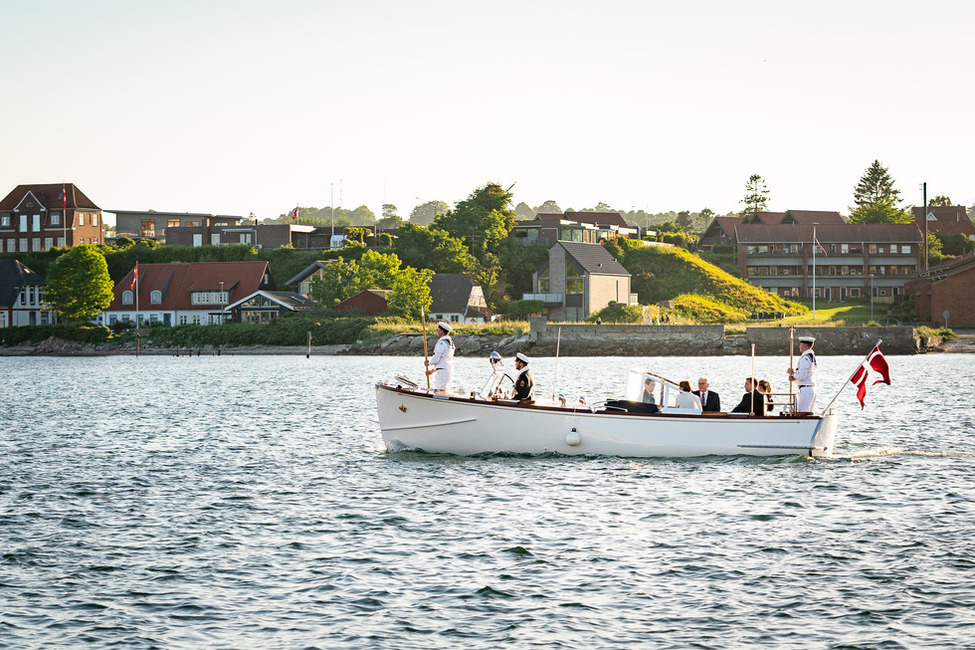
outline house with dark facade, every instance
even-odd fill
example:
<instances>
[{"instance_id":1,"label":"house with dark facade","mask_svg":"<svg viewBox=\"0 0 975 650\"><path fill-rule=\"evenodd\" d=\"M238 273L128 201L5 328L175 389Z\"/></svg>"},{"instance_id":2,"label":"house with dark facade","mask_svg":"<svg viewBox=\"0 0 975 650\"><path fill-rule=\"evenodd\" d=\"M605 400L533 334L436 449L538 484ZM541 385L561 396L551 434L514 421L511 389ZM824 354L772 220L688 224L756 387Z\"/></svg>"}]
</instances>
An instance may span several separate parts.
<instances>
[{"instance_id":1,"label":"house with dark facade","mask_svg":"<svg viewBox=\"0 0 975 650\"><path fill-rule=\"evenodd\" d=\"M101 209L72 183L19 185L0 201L0 253L15 253L42 252L54 247L63 248L81 244L105 244Z\"/></svg>"},{"instance_id":2,"label":"house with dark facade","mask_svg":"<svg viewBox=\"0 0 975 650\"><path fill-rule=\"evenodd\" d=\"M168 230L175 228L200 228L202 232L208 232L213 229L238 225L244 218L240 216L220 215L205 213L172 212L120 210L105 210L115 215L116 221L115 237L128 237L134 239L149 239L165 244L173 244L167 239ZM200 243L212 243L208 240Z\"/></svg>"},{"instance_id":3,"label":"house with dark facade","mask_svg":"<svg viewBox=\"0 0 975 650\"><path fill-rule=\"evenodd\" d=\"M259 249L273 249L289 246L301 250L307 250L313 247L313 237L316 230L315 226L293 224L231 225L221 225L216 224L209 226L181 226L167 229L167 243L173 245L191 246L198 247L204 245L222 246L239 244L254 246Z\"/></svg>"},{"instance_id":4,"label":"house with dark facade","mask_svg":"<svg viewBox=\"0 0 975 650\"><path fill-rule=\"evenodd\" d=\"M224 311L228 321L242 323L266 323L282 315L292 313L312 307L314 303L311 299L296 292L278 291L272 291L265 289L261 289L225 306Z\"/></svg>"},{"instance_id":5,"label":"house with dark facade","mask_svg":"<svg viewBox=\"0 0 975 650\"><path fill-rule=\"evenodd\" d=\"M186 324L220 324L230 319L225 307L272 286L268 263L261 261L242 262L209 262L140 264L126 275L113 289L113 301L98 317L99 324L110 326L120 321L147 324L181 325Z\"/></svg>"},{"instance_id":6,"label":"house with dark facade","mask_svg":"<svg viewBox=\"0 0 975 650\"><path fill-rule=\"evenodd\" d=\"M0 260L0 328L56 323L56 313L45 304L43 295L44 279L17 260Z\"/></svg>"},{"instance_id":7,"label":"house with dark facade","mask_svg":"<svg viewBox=\"0 0 975 650\"><path fill-rule=\"evenodd\" d=\"M975 284L975 251L929 268L907 283L906 292L914 298L914 310L918 319L952 327L975 327L975 300L972 296L972 288Z\"/></svg>"},{"instance_id":8,"label":"house with dark facade","mask_svg":"<svg viewBox=\"0 0 975 650\"><path fill-rule=\"evenodd\" d=\"M324 269L330 264L335 263L336 260L319 260L314 262L287 281L286 285L291 287L299 293L309 296L311 292L311 286L312 280L316 278L322 279Z\"/></svg>"},{"instance_id":9,"label":"house with dark facade","mask_svg":"<svg viewBox=\"0 0 975 650\"><path fill-rule=\"evenodd\" d=\"M432 278L430 284L431 305L427 313L433 320L466 323L481 323L491 321L493 314L487 305L481 286L465 274L436 273Z\"/></svg>"},{"instance_id":10,"label":"house with dark facade","mask_svg":"<svg viewBox=\"0 0 975 650\"><path fill-rule=\"evenodd\" d=\"M523 299L542 301L549 321L582 321L590 315L614 302L626 304L638 304L637 295L630 293L631 277L624 267L600 244L559 241L549 251L549 258L533 273L533 293L523 295Z\"/></svg>"},{"instance_id":11,"label":"house with dark facade","mask_svg":"<svg viewBox=\"0 0 975 650\"><path fill-rule=\"evenodd\" d=\"M737 264L742 277L768 291L783 297L822 298L832 301L867 298L872 294L878 302L891 302L903 294L908 280L920 270L923 251L921 234L915 224L831 224L805 225L797 223L773 225L742 223L735 227ZM819 245L814 244L814 229Z\"/></svg>"},{"instance_id":12,"label":"house with dark facade","mask_svg":"<svg viewBox=\"0 0 975 650\"><path fill-rule=\"evenodd\" d=\"M734 237L734 228L745 221L743 217L729 216L720 216L712 219L699 239L698 246L704 250L709 250L718 245L733 245L735 240Z\"/></svg>"}]
</instances>

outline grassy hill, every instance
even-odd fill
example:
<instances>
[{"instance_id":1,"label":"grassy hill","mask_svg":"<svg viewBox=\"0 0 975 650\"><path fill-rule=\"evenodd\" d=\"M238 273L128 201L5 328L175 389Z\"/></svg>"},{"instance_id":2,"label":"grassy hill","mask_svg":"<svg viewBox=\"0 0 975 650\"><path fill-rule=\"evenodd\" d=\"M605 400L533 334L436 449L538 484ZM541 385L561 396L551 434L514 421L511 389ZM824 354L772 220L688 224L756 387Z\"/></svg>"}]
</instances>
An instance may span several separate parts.
<instances>
[{"instance_id":1,"label":"grassy hill","mask_svg":"<svg viewBox=\"0 0 975 650\"><path fill-rule=\"evenodd\" d=\"M652 304L665 300L674 300L674 314L682 320L703 323L724 323L745 321L751 314L762 312L782 313L788 316L799 316L809 310L803 305L785 300L744 281L680 248L657 246L646 246L638 242L621 239L607 244L607 248L632 275L632 291L638 294L641 304Z\"/></svg>"}]
</instances>

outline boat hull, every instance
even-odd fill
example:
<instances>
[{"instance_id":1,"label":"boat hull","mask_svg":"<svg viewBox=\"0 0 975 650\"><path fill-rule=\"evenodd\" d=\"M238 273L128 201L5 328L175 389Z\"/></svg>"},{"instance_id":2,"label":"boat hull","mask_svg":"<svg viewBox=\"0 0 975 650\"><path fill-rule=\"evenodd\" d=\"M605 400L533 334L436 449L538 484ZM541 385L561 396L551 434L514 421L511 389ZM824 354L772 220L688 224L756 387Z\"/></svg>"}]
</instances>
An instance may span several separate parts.
<instances>
[{"instance_id":1,"label":"boat hull","mask_svg":"<svg viewBox=\"0 0 975 650\"><path fill-rule=\"evenodd\" d=\"M627 457L687 457L713 455L754 455L758 456L799 455L822 457L831 455L836 426L834 416L753 417L724 414L621 413L556 407L532 406L475 399L439 396L380 383L376 386L379 420L385 447L391 451L414 449L435 453L470 455L490 453L592 455L607 455Z\"/></svg>"}]
</instances>

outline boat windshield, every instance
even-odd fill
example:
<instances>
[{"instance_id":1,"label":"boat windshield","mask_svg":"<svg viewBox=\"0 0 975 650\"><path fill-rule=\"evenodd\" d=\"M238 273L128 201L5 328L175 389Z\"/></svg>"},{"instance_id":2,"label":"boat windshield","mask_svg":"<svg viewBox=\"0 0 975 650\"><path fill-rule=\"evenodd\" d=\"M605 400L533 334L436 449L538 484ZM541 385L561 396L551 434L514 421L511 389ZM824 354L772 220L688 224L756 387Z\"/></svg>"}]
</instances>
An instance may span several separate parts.
<instances>
[{"instance_id":1,"label":"boat windshield","mask_svg":"<svg viewBox=\"0 0 975 650\"><path fill-rule=\"evenodd\" d=\"M681 392L678 385L671 381L646 370L638 369L630 369L627 374L625 392L626 401L650 403L656 404L658 407L673 406L677 393Z\"/></svg>"}]
</instances>

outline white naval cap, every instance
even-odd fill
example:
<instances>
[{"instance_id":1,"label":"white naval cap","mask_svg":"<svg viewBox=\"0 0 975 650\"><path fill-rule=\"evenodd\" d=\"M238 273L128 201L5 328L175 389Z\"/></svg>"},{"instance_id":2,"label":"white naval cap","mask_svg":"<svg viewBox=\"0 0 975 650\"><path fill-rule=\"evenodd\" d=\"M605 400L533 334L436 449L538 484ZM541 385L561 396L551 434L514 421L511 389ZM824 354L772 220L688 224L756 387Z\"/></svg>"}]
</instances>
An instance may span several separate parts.
<instances>
[{"instance_id":1,"label":"white naval cap","mask_svg":"<svg viewBox=\"0 0 975 650\"><path fill-rule=\"evenodd\" d=\"M529 358L525 355L520 352L516 354L516 359L521 361L526 364L530 363L529 362Z\"/></svg>"},{"instance_id":2,"label":"white naval cap","mask_svg":"<svg viewBox=\"0 0 975 650\"><path fill-rule=\"evenodd\" d=\"M815 337L809 336L799 336L798 339L800 343L806 343L811 345L815 343L816 339Z\"/></svg>"},{"instance_id":3,"label":"white naval cap","mask_svg":"<svg viewBox=\"0 0 975 650\"><path fill-rule=\"evenodd\" d=\"M440 321L439 323L438 321L438 328L443 329L444 331L449 333L452 329L451 325L448 323L444 321Z\"/></svg>"}]
</instances>

